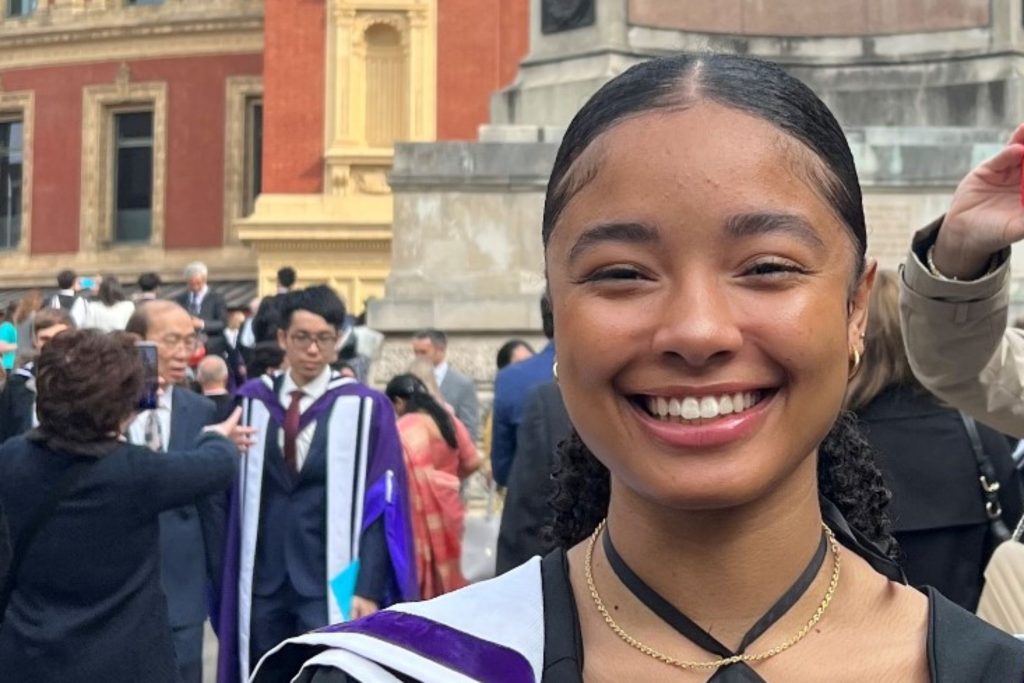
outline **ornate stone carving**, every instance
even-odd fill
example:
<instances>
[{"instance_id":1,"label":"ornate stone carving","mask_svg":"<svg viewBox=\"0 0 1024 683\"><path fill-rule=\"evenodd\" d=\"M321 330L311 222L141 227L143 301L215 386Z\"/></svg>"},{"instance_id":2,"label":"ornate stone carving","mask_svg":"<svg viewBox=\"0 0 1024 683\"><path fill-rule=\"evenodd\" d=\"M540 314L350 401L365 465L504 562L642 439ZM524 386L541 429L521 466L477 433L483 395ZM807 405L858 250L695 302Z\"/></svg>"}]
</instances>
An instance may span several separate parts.
<instances>
[{"instance_id":1,"label":"ornate stone carving","mask_svg":"<svg viewBox=\"0 0 1024 683\"><path fill-rule=\"evenodd\" d=\"M595 23L595 0L542 0L541 7L541 26L543 34L551 34L592 25Z\"/></svg>"},{"instance_id":2,"label":"ornate stone carving","mask_svg":"<svg viewBox=\"0 0 1024 683\"><path fill-rule=\"evenodd\" d=\"M358 191L364 194L379 195L385 195L390 194L390 187L388 183L385 169L371 169L359 171L354 174L355 184Z\"/></svg>"}]
</instances>

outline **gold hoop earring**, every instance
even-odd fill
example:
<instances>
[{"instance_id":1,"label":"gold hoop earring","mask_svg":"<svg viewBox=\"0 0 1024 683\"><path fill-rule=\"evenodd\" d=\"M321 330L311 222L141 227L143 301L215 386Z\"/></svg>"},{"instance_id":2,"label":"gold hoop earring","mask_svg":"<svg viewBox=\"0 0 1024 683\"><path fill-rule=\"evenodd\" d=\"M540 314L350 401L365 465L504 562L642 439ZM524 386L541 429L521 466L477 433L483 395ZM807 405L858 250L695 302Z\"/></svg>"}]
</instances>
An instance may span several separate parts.
<instances>
[{"instance_id":1,"label":"gold hoop earring","mask_svg":"<svg viewBox=\"0 0 1024 683\"><path fill-rule=\"evenodd\" d=\"M860 369L861 361L861 355L859 351L855 346L851 350L852 355L851 364L848 375L848 379L852 379L856 376Z\"/></svg>"},{"instance_id":2,"label":"gold hoop earring","mask_svg":"<svg viewBox=\"0 0 1024 683\"><path fill-rule=\"evenodd\" d=\"M558 363L556 360L553 364L552 369L553 376L556 382L558 381Z\"/></svg>"}]
</instances>

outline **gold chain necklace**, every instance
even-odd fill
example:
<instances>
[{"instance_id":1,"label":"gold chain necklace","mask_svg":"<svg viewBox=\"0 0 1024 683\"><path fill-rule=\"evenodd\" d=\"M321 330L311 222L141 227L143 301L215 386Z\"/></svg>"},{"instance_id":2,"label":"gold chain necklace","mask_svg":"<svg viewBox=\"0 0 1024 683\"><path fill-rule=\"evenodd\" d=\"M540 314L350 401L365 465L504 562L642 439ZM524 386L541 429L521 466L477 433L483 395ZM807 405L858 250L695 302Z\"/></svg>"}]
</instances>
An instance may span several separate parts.
<instances>
[{"instance_id":1,"label":"gold chain necklace","mask_svg":"<svg viewBox=\"0 0 1024 683\"><path fill-rule=\"evenodd\" d=\"M772 657L790 648L805 637L821 619L833 599L840 578L840 552L839 545L832 531L823 522L822 526L827 537L834 563L831 579L823 599L812 616L797 634L773 648L756 654L742 654L711 661L690 661L680 660L661 653L632 637L618 625L606 608L597 590L592 573L592 565L593 551L597 540L606 526L607 520L603 520L594 531L589 541L585 557L585 578L595 605L605 622L614 633L629 646L665 664L685 670L716 669L720 667L741 662L758 662Z\"/></svg>"}]
</instances>

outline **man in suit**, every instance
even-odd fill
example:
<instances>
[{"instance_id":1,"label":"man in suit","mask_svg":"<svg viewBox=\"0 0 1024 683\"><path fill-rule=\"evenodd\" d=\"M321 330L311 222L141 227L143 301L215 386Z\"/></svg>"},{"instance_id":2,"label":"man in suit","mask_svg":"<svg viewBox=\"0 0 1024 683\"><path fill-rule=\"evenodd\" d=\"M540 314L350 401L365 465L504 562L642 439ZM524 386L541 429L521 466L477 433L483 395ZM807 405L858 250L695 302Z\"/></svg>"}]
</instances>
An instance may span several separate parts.
<instances>
[{"instance_id":1,"label":"man in suit","mask_svg":"<svg viewBox=\"0 0 1024 683\"><path fill-rule=\"evenodd\" d=\"M416 333L413 337L412 344L413 351L416 357L428 360L433 364L436 381L444 399L454 410L457 417L465 426L474 440L478 439L479 419L479 402L475 383L471 378L451 368L447 361L447 351L448 341L445 333L436 329L427 329Z\"/></svg>"},{"instance_id":2,"label":"man in suit","mask_svg":"<svg viewBox=\"0 0 1024 683\"><path fill-rule=\"evenodd\" d=\"M219 578L224 526L224 493L160 514L161 583L168 601L168 611L179 673L183 683L201 683L203 628L208 612L207 593L210 582ZM141 304L127 325L127 331L155 343L158 351L158 372L163 386L156 409L141 412L130 425L127 436L132 443L167 452L191 450L204 427L215 423L215 407L212 401L183 387L189 360L198 343L196 328L189 313L175 302L158 300Z\"/></svg>"},{"instance_id":3,"label":"man in suit","mask_svg":"<svg viewBox=\"0 0 1024 683\"><path fill-rule=\"evenodd\" d=\"M502 486L508 485L509 472L517 450L517 431L522 418L527 399L534 388L553 379L553 366L555 359L554 342L549 341L546 347L535 355L518 363L511 364L498 372L495 380L491 453L492 470L495 481ZM554 329L550 305L545 296L540 303L543 332L548 339L553 340Z\"/></svg>"},{"instance_id":4,"label":"man in suit","mask_svg":"<svg viewBox=\"0 0 1024 683\"><path fill-rule=\"evenodd\" d=\"M208 270L205 264L197 261L186 266L184 273L188 289L174 300L190 314L193 326L196 332L206 335L206 349L208 354L223 355L226 345L223 334L226 323L226 306L221 296L208 287Z\"/></svg>"},{"instance_id":5,"label":"man in suit","mask_svg":"<svg viewBox=\"0 0 1024 683\"><path fill-rule=\"evenodd\" d=\"M502 514L497 547L496 569L499 574L515 568L535 555L543 555L554 548L544 539L544 528L550 523L551 513L548 502L554 491L552 476L556 467L558 446L571 432L571 423L557 384L551 382L537 386L529 397L517 435L517 449L508 478L508 489Z\"/></svg>"}]
</instances>

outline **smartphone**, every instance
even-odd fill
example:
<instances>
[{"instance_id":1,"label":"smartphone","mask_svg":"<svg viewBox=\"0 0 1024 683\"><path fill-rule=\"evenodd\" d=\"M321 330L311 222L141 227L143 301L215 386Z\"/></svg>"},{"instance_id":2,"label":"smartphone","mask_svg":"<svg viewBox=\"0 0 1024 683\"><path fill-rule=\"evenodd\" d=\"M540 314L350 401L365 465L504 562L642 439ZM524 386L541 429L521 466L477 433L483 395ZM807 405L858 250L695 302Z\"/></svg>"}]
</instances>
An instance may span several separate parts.
<instances>
[{"instance_id":1,"label":"smartphone","mask_svg":"<svg viewBox=\"0 0 1024 683\"><path fill-rule=\"evenodd\" d=\"M138 410L142 411L156 409L158 405L158 395L159 387L157 346L154 342L138 341L135 345L144 369L144 376L143 389L138 404Z\"/></svg>"}]
</instances>

